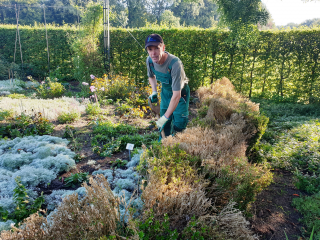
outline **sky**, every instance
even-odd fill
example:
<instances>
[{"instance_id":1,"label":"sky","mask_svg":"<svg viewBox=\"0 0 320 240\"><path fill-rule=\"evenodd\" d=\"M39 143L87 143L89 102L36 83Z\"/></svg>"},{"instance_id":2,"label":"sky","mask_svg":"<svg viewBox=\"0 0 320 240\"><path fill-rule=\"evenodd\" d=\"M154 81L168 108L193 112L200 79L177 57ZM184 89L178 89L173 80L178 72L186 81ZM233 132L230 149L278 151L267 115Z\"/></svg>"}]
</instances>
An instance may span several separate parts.
<instances>
[{"instance_id":1,"label":"sky","mask_svg":"<svg viewBox=\"0 0 320 240\"><path fill-rule=\"evenodd\" d=\"M276 26L285 25L289 23L295 23L300 24L306 20L316 18L320 18L320 1L305 2L302 0L262 0L271 14Z\"/></svg>"}]
</instances>

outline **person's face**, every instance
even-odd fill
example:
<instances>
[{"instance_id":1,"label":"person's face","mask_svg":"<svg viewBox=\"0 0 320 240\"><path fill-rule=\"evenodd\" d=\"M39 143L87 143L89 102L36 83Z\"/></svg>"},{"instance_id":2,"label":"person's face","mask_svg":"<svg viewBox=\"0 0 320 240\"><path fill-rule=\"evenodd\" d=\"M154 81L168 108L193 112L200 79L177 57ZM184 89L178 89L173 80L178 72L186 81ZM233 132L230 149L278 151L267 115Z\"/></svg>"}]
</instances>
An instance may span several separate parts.
<instances>
[{"instance_id":1,"label":"person's face","mask_svg":"<svg viewBox=\"0 0 320 240\"><path fill-rule=\"evenodd\" d=\"M165 53L165 46L164 44L160 44L157 46L151 46L147 47L147 50L149 55L154 63L158 63L158 65L160 61L163 57Z\"/></svg>"}]
</instances>

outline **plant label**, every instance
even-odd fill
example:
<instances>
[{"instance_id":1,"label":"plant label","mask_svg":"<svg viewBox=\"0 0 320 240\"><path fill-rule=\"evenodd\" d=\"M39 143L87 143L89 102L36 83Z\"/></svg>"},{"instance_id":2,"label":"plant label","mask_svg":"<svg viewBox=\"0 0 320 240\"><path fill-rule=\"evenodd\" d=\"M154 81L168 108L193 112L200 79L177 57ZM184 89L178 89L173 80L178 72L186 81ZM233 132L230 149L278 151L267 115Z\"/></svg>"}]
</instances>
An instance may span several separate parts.
<instances>
[{"instance_id":1,"label":"plant label","mask_svg":"<svg viewBox=\"0 0 320 240\"><path fill-rule=\"evenodd\" d=\"M133 150L134 144L127 143L126 149L129 150Z\"/></svg>"}]
</instances>

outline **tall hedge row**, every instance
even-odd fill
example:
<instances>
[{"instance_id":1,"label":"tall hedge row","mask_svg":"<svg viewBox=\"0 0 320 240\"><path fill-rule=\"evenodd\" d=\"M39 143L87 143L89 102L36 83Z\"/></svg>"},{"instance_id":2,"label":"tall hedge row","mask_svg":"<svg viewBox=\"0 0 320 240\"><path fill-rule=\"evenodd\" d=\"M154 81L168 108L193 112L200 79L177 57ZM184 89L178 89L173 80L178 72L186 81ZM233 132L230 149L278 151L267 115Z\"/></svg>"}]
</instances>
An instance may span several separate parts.
<instances>
[{"instance_id":1,"label":"tall hedge row","mask_svg":"<svg viewBox=\"0 0 320 240\"><path fill-rule=\"evenodd\" d=\"M111 29L111 65L114 72L130 76L138 82L147 82L145 61L147 54L144 49L144 40L149 33L157 32L163 36L167 51L179 57L184 64L185 70L190 80L190 86L194 89L205 83L213 82L217 79L226 76L233 82L237 89L248 96L263 96L269 98L278 98L299 101L320 101L320 28L292 30L288 31L261 31L258 40L253 44L241 47L229 45L226 41L229 32L191 28L167 29L152 29L144 28L130 31L140 44L140 46L125 29ZM39 72L48 70L45 34L44 28L20 27L21 42L24 62L32 64ZM48 29L50 57L50 65L53 69L60 66L65 73L70 72L75 68L71 60L72 53L69 46L67 35L77 35L77 30L73 28L56 28L52 27ZM0 54L3 54L8 61L12 61L16 34L16 26L0 26ZM99 51L103 54L103 36L101 32ZM20 61L19 49L17 48L16 62Z\"/></svg>"},{"instance_id":2,"label":"tall hedge row","mask_svg":"<svg viewBox=\"0 0 320 240\"><path fill-rule=\"evenodd\" d=\"M49 26L47 28L48 41L50 58L50 63L48 66L48 58L46 36L46 32L44 27L31 27L27 26L23 27L19 26L20 41L21 45L23 62L26 73L29 73L39 78L46 76L49 71L53 71L58 68L63 72L60 74L72 74L74 67L72 61L72 53L68 43L68 36L77 34L76 29L67 27L60 28ZM13 62L15 49L16 49L15 59L17 64L21 64L21 56L19 40L16 36L17 31L16 26L10 25L0 25L0 53L9 63Z\"/></svg>"}]
</instances>

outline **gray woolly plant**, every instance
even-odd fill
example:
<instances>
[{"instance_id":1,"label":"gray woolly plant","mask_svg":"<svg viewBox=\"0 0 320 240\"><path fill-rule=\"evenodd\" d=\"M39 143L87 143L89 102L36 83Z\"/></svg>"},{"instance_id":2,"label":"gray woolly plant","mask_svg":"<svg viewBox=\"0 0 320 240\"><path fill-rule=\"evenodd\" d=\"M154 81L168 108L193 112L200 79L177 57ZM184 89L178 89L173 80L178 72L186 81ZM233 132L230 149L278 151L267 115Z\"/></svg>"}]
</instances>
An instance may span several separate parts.
<instances>
[{"instance_id":1,"label":"gray woolly plant","mask_svg":"<svg viewBox=\"0 0 320 240\"><path fill-rule=\"evenodd\" d=\"M28 195L31 200L36 198L37 194L33 189L40 184L49 184L52 180L56 178L59 173L63 171L68 171L75 166L75 162L73 158L76 154L67 148L68 141L61 138L50 136L30 136L22 138L16 138L13 140L0 140L0 207L6 210L10 213L14 210L15 206L13 199L13 191L16 187L15 178L20 177L22 183L27 189ZM0 228L3 230L11 225L1 221Z\"/></svg>"},{"instance_id":2,"label":"gray woolly plant","mask_svg":"<svg viewBox=\"0 0 320 240\"><path fill-rule=\"evenodd\" d=\"M141 197L137 197L135 193L137 193L138 189L139 181L140 177L138 173L134 168L139 164L141 155L143 152L143 150L139 150L137 154L134 155L131 159L126 165L127 169L123 170L124 169L109 169L103 170L99 169L91 174L94 175L103 174L104 176L110 184L113 194L123 200L123 204L120 204L120 213L122 217L125 212L125 207L131 205L136 209L136 214L133 216L135 217L139 215L143 207L143 202L141 201Z\"/></svg>"}]
</instances>

